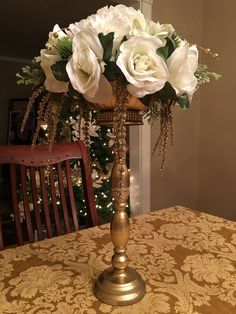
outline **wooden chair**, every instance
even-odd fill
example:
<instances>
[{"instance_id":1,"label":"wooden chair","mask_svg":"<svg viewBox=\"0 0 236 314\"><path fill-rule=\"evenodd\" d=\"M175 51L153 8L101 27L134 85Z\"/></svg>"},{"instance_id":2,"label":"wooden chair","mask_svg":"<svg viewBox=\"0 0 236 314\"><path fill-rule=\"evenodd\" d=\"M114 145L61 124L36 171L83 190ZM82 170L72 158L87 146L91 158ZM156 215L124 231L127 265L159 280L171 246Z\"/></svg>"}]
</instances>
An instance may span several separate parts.
<instances>
[{"instance_id":1,"label":"wooden chair","mask_svg":"<svg viewBox=\"0 0 236 314\"><path fill-rule=\"evenodd\" d=\"M21 187L26 227L28 237L27 241L31 242L35 242L35 229L38 240L79 230L79 225L73 190L72 173L75 162L79 161L80 165L83 188L89 226L94 226L99 224L92 184L92 179L87 150L82 141L59 144L54 144L49 154L47 145L37 145L33 148L29 145L0 145L0 164L10 164L10 172L12 199L17 236L19 245L23 245L24 241L19 205L19 182ZM3 246L3 241L0 234L0 246ZM28 199L31 198L31 203ZM60 202L57 201L60 197Z\"/></svg>"}]
</instances>

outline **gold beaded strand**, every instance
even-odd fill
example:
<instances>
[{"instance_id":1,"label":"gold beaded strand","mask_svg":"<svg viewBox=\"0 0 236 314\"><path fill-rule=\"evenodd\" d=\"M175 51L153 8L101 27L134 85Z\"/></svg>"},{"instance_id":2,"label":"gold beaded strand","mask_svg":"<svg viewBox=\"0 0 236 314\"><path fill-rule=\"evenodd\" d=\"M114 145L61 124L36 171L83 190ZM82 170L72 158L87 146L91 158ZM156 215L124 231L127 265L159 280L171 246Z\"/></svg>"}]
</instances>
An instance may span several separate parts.
<instances>
[{"instance_id":1,"label":"gold beaded strand","mask_svg":"<svg viewBox=\"0 0 236 314\"><path fill-rule=\"evenodd\" d=\"M173 147L174 143L174 136L173 123L173 119L172 108L173 102L169 101L166 102L161 104L160 115L160 132L158 138L156 142L153 151L153 155L156 151L158 147L158 153L161 158L160 171L162 175L163 173L166 161L166 157L168 141L170 135L170 140Z\"/></svg>"}]
</instances>

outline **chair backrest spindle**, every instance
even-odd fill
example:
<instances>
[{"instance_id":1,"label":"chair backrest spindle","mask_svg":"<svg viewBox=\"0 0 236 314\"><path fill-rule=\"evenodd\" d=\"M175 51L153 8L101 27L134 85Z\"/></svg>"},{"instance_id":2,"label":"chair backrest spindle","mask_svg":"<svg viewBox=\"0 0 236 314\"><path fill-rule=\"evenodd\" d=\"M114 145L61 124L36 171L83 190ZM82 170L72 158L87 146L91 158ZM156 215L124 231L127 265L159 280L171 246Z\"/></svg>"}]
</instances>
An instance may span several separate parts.
<instances>
[{"instance_id":1,"label":"chair backrest spindle","mask_svg":"<svg viewBox=\"0 0 236 314\"><path fill-rule=\"evenodd\" d=\"M40 167L39 170L40 177L40 181L42 200L42 206L44 211L47 237L50 238L53 236L51 221L49 209L49 207L47 195L46 181L45 174L45 167Z\"/></svg>"}]
</instances>

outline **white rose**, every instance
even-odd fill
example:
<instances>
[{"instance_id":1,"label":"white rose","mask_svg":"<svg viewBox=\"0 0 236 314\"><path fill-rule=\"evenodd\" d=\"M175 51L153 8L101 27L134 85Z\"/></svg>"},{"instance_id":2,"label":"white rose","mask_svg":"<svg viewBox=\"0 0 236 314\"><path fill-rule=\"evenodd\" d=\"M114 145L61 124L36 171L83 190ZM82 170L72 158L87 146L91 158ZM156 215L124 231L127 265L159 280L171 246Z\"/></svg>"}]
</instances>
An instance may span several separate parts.
<instances>
[{"instance_id":1,"label":"white rose","mask_svg":"<svg viewBox=\"0 0 236 314\"><path fill-rule=\"evenodd\" d=\"M109 6L111 7L106 6L98 10L96 14L91 15L85 19L81 20L82 21L72 24L70 24L69 28L75 36L79 32L88 29L93 29L97 34L101 33L106 34L111 32L115 32L115 36L119 37L124 36L129 34L133 26L138 27L145 29L146 25L145 17L139 10L135 10L134 8L123 5L119 5L115 6Z\"/></svg>"},{"instance_id":2,"label":"white rose","mask_svg":"<svg viewBox=\"0 0 236 314\"><path fill-rule=\"evenodd\" d=\"M164 39L169 36L169 37L173 34L174 30L173 26L170 24L161 24L158 22L156 23L150 20L147 26L147 30L146 30L150 35L160 37L158 38L162 39L165 44L165 40Z\"/></svg>"},{"instance_id":3,"label":"white rose","mask_svg":"<svg viewBox=\"0 0 236 314\"><path fill-rule=\"evenodd\" d=\"M133 34L134 30L146 28L146 23L144 15L140 11L135 9L131 7L127 7L124 5L118 5L116 6L104 7L98 10L96 14L91 15L86 19L84 19L79 22L72 24L70 24L69 28L71 32L75 35L82 31L87 30L92 30L97 34L102 33L105 35L111 32L114 32L113 53L112 52L113 59L116 52L119 47L120 43L124 36L128 37Z\"/></svg>"},{"instance_id":4,"label":"white rose","mask_svg":"<svg viewBox=\"0 0 236 314\"><path fill-rule=\"evenodd\" d=\"M134 27L131 33L135 36L142 36L144 37L148 35L149 37L149 35L160 38L163 43L163 46L167 45L166 44L166 38L171 36L175 30L171 24L161 24L158 22L156 23L150 20L148 23L147 23L145 28L140 28L142 27L136 28Z\"/></svg>"},{"instance_id":5,"label":"white rose","mask_svg":"<svg viewBox=\"0 0 236 314\"><path fill-rule=\"evenodd\" d=\"M103 55L103 49L99 40L96 34L90 31L83 31L74 36L73 41L73 52L72 56L67 64L66 69L68 75L71 83L74 89L83 94L85 98L92 102L103 101L100 99L96 99L101 92L105 93L104 97L107 96L106 92L110 85L110 98L112 93L110 84L101 73L104 71L104 62L102 61Z\"/></svg>"},{"instance_id":6,"label":"white rose","mask_svg":"<svg viewBox=\"0 0 236 314\"><path fill-rule=\"evenodd\" d=\"M128 40L122 43L120 47L120 53L117 60L117 64L130 84L128 86L128 90L130 94L139 98L144 96L147 94L151 94L156 92L163 88L165 84L168 79L168 70L165 62L163 58L156 54L156 49L164 45L159 38L151 36L146 36L144 37L138 36L136 37L132 37Z\"/></svg>"},{"instance_id":7,"label":"white rose","mask_svg":"<svg viewBox=\"0 0 236 314\"><path fill-rule=\"evenodd\" d=\"M52 71L51 66L62 59L56 47L59 38L65 37L67 36L61 29L58 24L56 24L53 29L53 31L49 33L49 36L48 41L46 44L46 49L42 49L40 52L40 58L39 56L38 60L40 63L40 65L44 72L46 77L44 84L46 89L49 91L57 93L63 92L67 92L68 90L68 82L66 82L58 81L55 77Z\"/></svg>"},{"instance_id":8,"label":"white rose","mask_svg":"<svg viewBox=\"0 0 236 314\"><path fill-rule=\"evenodd\" d=\"M121 4L114 7L110 7L109 9L111 17L112 22L113 21L115 28L115 32L119 32L119 37L123 37L121 39L126 35L128 37L133 34L138 30L144 30L146 27L146 20L144 16L141 12L140 10L137 10L132 7L128 7L124 5ZM118 16L118 21L117 19Z\"/></svg>"},{"instance_id":9,"label":"white rose","mask_svg":"<svg viewBox=\"0 0 236 314\"><path fill-rule=\"evenodd\" d=\"M167 64L169 71L169 81L176 92L177 96L181 96L185 93L187 93L190 99L195 91L197 86L197 80L194 74L197 69L198 65L198 51L195 45L190 47L188 43L184 43L184 45L182 45L175 50L167 60Z\"/></svg>"}]
</instances>

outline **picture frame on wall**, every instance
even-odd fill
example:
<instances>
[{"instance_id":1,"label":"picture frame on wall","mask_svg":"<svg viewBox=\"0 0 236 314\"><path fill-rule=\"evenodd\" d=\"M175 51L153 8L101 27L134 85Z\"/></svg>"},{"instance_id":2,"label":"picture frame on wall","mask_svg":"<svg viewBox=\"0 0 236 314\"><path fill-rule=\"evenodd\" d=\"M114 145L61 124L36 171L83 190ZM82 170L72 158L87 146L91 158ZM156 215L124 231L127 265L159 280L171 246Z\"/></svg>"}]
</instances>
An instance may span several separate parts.
<instances>
[{"instance_id":1,"label":"picture frame on wall","mask_svg":"<svg viewBox=\"0 0 236 314\"><path fill-rule=\"evenodd\" d=\"M27 145L32 143L33 136L35 131L36 123L36 117L35 112L34 110L30 112L29 116L24 129L21 133L21 128L26 108L28 103L28 99L11 99L10 104L9 118L8 137L8 144L19 145L23 145L23 144Z\"/></svg>"}]
</instances>

